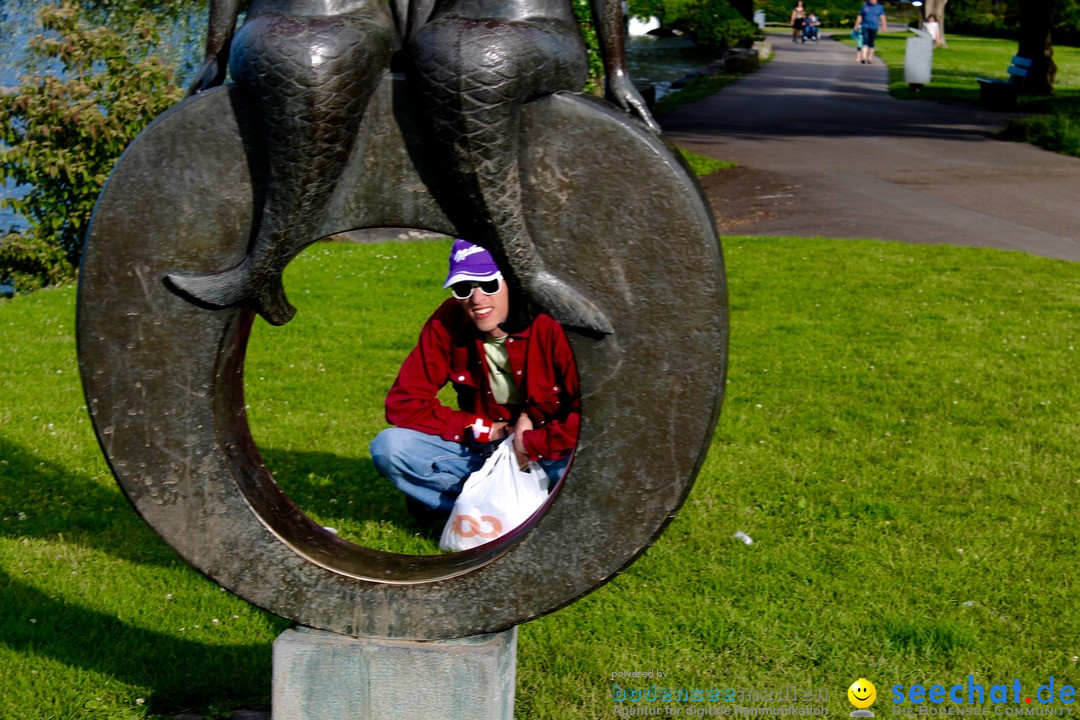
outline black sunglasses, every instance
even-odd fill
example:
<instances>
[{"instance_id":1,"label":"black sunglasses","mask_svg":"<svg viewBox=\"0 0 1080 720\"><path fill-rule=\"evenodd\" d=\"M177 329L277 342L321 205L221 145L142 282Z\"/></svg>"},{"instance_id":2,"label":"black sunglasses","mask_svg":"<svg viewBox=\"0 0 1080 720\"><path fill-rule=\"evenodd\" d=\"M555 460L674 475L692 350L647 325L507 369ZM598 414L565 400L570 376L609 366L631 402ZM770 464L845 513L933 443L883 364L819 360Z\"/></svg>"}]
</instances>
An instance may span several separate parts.
<instances>
[{"instance_id":1,"label":"black sunglasses","mask_svg":"<svg viewBox=\"0 0 1080 720\"><path fill-rule=\"evenodd\" d=\"M494 295L499 291L501 278L497 277L493 279L484 281L464 281L453 283L450 287L451 292L454 297L459 300L466 300L471 297L474 288L479 288L482 293L486 295Z\"/></svg>"}]
</instances>

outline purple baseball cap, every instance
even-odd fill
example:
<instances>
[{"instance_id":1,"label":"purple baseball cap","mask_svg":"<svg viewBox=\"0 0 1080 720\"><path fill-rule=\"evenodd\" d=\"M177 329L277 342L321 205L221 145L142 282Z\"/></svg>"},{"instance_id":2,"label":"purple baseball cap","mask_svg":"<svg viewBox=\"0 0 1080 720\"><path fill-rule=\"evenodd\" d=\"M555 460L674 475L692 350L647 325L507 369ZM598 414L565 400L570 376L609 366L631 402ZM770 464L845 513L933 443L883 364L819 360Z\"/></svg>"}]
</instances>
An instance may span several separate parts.
<instances>
[{"instance_id":1,"label":"purple baseball cap","mask_svg":"<svg viewBox=\"0 0 1080 720\"><path fill-rule=\"evenodd\" d=\"M444 289L449 288L452 284L463 281L482 281L491 280L502 275L499 268L490 253L483 248L458 237L452 245L449 258L449 270Z\"/></svg>"}]
</instances>

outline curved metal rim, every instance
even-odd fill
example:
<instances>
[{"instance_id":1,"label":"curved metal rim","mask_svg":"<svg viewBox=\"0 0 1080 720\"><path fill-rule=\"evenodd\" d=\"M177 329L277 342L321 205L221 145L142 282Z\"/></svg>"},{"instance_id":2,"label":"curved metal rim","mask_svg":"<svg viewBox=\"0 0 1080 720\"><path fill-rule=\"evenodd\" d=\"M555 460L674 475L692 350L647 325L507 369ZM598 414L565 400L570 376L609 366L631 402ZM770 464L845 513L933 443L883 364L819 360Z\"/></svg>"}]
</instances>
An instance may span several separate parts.
<instances>
[{"instance_id":1,"label":"curved metal rim","mask_svg":"<svg viewBox=\"0 0 1080 720\"><path fill-rule=\"evenodd\" d=\"M584 414L572 478L530 522L512 534L469 552L435 556L400 555L357 546L330 534L306 517L274 482L252 441L243 407L243 363L253 316L249 310L206 311L178 305L159 284L147 289L140 263L159 275L165 271L137 254L145 250L107 242L124 226L140 164L158 154L154 144L172 142L173 125L219 122L212 114L229 105L224 92L203 94L161 117L128 149L104 192L89 233L79 294L79 349L84 388L101 446L123 490L146 521L190 564L242 598L307 625L345 634L437 639L499 630L562 607L603 584L631 563L658 537L687 497L709 445L719 409L726 366L726 302L721 259L710 212L699 195L686 201L686 211L702 234L697 254L705 265L696 295L679 301L689 303L712 296L716 316L702 332L721 348L703 377L707 411L694 457L672 458L673 468L646 478L640 461L613 454L604 439L614 410L606 364L621 342L635 342L632 328L613 339L569 334L582 371ZM133 291L113 305L134 304L142 313L165 312L176 326L200 327L206 338L216 337L214 357L194 360L190 377L212 377L213 388L202 396L211 405L214 445L196 453L205 466L220 466L228 476L187 482L189 497L169 496L160 478L136 473L113 453L123 439L101 421L95 398L124 379L106 371L111 356L134 336L117 334L114 340L93 337L110 316L101 303L119 280L148 295L139 299ZM612 127L610 132L644 148L658 172L668 173L672 185L696 189L675 152L604 105L583 97L560 95L530 104L537 126L557 127L580 117ZM180 503L203 526L177 528L163 521L170 503ZM482 596L489 606L455 614L443 604ZM199 538L221 537L228 549L206 548ZM436 221L401 225L453 232ZM275 582L289 586L292 598L266 587ZM192 408L184 422L195 424L204 411ZM189 453L191 448L163 447L163 455ZM168 447L183 441L165 436L154 441ZM141 430L161 429L142 420ZM135 402L119 393L118 404ZM230 514L231 525L214 513Z\"/></svg>"}]
</instances>

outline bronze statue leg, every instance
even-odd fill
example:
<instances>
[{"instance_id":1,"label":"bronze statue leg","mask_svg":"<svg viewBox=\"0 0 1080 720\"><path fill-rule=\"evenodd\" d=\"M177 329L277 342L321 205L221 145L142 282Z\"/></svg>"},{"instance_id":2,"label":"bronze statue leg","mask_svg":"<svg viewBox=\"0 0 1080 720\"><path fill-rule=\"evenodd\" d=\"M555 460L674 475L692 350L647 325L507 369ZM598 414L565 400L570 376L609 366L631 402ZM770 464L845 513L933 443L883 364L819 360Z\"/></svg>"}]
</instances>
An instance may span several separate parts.
<instances>
[{"instance_id":1,"label":"bronze statue leg","mask_svg":"<svg viewBox=\"0 0 1080 720\"><path fill-rule=\"evenodd\" d=\"M282 272L293 257L314 240L331 195L350 154L364 110L387 65L397 42L388 6L375 0L364 13L332 17L316 17L264 14L251 18L240 28L232 45L230 68L238 88L248 95L257 109L257 128L269 173L261 219L249 253L239 265L223 272L199 275L171 274L169 281L182 292L212 306L224 307L248 301L268 322L278 325L288 322L296 312L283 293Z\"/></svg>"},{"instance_id":2,"label":"bronze statue leg","mask_svg":"<svg viewBox=\"0 0 1080 720\"><path fill-rule=\"evenodd\" d=\"M524 214L519 159L522 107L528 99L562 90L581 90L587 67L583 42L577 28L559 22L539 20L517 21L473 19L447 14L423 26L410 45L415 84L424 101L436 149L448 163L448 184L465 210L455 218L463 235L493 252L513 283L545 311L565 325L605 332L613 331L601 309L547 269L531 237Z\"/></svg>"}]
</instances>

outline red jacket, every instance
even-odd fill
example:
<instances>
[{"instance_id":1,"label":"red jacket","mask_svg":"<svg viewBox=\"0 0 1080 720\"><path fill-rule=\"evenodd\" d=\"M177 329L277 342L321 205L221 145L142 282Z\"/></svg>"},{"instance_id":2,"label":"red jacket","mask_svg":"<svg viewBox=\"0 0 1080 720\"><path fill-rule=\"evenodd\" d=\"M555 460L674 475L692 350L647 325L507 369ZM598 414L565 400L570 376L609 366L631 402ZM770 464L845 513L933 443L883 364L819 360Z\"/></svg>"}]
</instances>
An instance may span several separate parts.
<instances>
[{"instance_id":1,"label":"red jacket","mask_svg":"<svg viewBox=\"0 0 1080 720\"><path fill-rule=\"evenodd\" d=\"M489 425L494 421L505 421L512 426L516 420L515 409L495 403L490 389L483 349L483 338L455 299L447 299L424 324L417 344L403 364L386 400L386 419L390 424L439 436L448 441L467 442L466 430L478 419ZM578 376L571 349L561 326L549 316L540 313L523 332L509 336L506 342L510 365L526 412L534 422L534 429L524 433L523 444L531 459L559 459L570 453L576 444L580 419L580 404ZM449 382L454 384L460 409L454 410L438 401L437 394Z\"/></svg>"}]
</instances>

